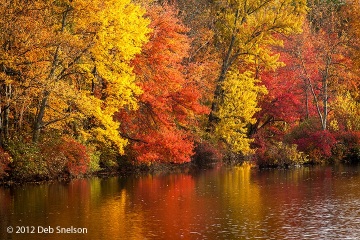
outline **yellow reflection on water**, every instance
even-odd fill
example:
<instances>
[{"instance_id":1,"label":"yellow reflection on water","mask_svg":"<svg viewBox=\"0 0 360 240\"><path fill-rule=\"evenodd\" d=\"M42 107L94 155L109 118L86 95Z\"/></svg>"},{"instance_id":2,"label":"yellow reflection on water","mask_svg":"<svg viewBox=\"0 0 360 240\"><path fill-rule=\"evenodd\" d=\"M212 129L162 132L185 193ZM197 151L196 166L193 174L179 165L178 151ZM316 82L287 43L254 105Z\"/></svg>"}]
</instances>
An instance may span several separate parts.
<instances>
[{"instance_id":1,"label":"yellow reflection on water","mask_svg":"<svg viewBox=\"0 0 360 240\"><path fill-rule=\"evenodd\" d=\"M86 181L90 186L91 194L88 202L89 206L86 219L85 220L84 225L88 227L89 231L89 236L93 239L144 239L143 228L144 217L143 217L141 209L137 206L133 207L132 201L127 189L122 186L119 178L110 178L108 179L93 179Z\"/></svg>"},{"instance_id":2,"label":"yellow reflection on water","mask_svg":"<svg viewBox=\"0 0 360 240\"><path fill-rule=\"evenodd\" d=\"M231 209L234 209L233 214L237 216L235 217L243 221L255 222L259 221L264 217L262 216L263 210L263 203L261 195L261 190L258 184L252 182L251 179L252 173L252 169L250 165L245 165L243 166L237 167L231 171L227 171L225 176L223 185L224 191L227 195L226 198Z\"/></svg>"},{"instance_id":3,"label":"yellow reflection on water","mask_svg":"<svg viewBox=\"0 0 360 240\"><path fill-rule=\"evenodd\" d=\"M115 236L120 239L126 237L126 239L144 239L145 237L143 233L143 226L144 218L141 209L135 207L130 213L129 208L129 197L126 190L124 188L117 197L113 198L108 198L100 207L97 211L102 215L101 219L106 220L106 224L101 225L103 229L99 230L103 233L106 233L106 236Z\"/></svg>"}]
</instances>

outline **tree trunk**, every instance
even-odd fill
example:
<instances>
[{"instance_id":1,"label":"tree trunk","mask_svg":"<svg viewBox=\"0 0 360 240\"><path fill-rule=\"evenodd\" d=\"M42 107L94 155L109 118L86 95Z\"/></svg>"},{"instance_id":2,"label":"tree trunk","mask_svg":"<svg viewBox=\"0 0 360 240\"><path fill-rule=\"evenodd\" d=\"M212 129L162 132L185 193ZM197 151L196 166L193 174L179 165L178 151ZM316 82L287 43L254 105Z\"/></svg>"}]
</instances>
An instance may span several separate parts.
<instances>
[{"instance_id":1,"label":"tree trunk","mask_svg":"<svg viewBox=\"0 0 360 240\"><path fill-rule=\"evenodd\" d=\"M305 109L306 107L305 112L306 110L305 115L305 119L308 120L309 118L309 95L308 91L309 87L305 82L306 86L305 84Z\"/></svg>"},{"instance_id":2,"label":"tree trunk","mask_svg":"<svg viewBox=\"0 0 360 240\"><path fill-rule=\"evenodd\" d=\"M47 105L48 99L50 94L50 90L45 88L44 93L38 111L38 113L35 120L33 130L33 134L32 138L33 142L37 142L39 139L40 134L41 130L44 126L43 125L43 119ZM58 44L56 48L52 62L52 64L47 80L50 81L54 79L55 71L57 67L60 48L60 44ZM65 28L66 23L66 19L68 15L68 13L72 10L71 6L67 6L65 11L64 11L62 15L61 26L60 32L63 32Z\"/></svg>"},{"instance_id":3,"label":"tree trunk","mask_svg":"<svg viewBox=\"0 0 360 240\"><path fill-rule=\"evenodd\" d=\"M208 131L212 130L215 123L219 121L218 117L216 115L219 109L219 105L221 104L223 97L224 93L223 88L223 83L225 80L228 70L235 60L236 59L233 55L234 46L236 38L237 31L236 29L237 23L239 16L239 9L237 9L235 15L234 25L232 34L228 49L227 49L223 62L218 80L217 79L216 87L214 92L214 96L208 120ZM241 22L245 21L244 17Z\"/></svg>"},{"instance_id":4,"label":"tree trunk","mask_svg":"<svg viewBox=\"0 0 360 240\"><path fill-rule=\"evenodd\" d=\"M328 108L328 99L327 86L327 82L328 81L324 80L323 92L324 96L323 97L323 118L322 129L325 130L327 129L327 124Z\"/></svg>"},{"instance_id":5,"label":"tree trunk","mask_svg":"<svg viewBox=\"0 0 360 240\"><path fill-rule=\"evenodd\" d=\"M43 118L44 116L47 103L50 92L45 90L44 95L40 104L38 112L37 117L35 120L33 131L33 136L32 138L33 142L37 142L39 139L40 133L43 123Z\"/></svg>"},{"instance_id":6,"label":"tree trunk","mask_svg":"<svg viewBox=\"0 0 360 240\"><path fill-rule=\"evenodd\" d=\"M216 113L219 109L219 106L222 100L223 94L222 83L223 83L225 79L226 73L225 71L222 71L220 76L218 79L215 91L214 92L213 103L212 101L211 111L209 115L208 121L210 126L215 123L219 120L217 116L216 117Z\"/></svg>"},{"instance_id":7,"label":"tree trunk","mask_svg":"<svg viewBox=\"0 0 360 240\"><path fill-rule=\"evenodd\" d=\"M3 134L3 115L2 117L3 113L2 115L3 110L2 112L2 107L0 107L0 147L2 147L4 143Z\"/></svg>"},{"instance_id":8,"label":"tree trunk","mask_svg":"<svg viewBox=\"0 0 360 240\"><path fill-rule=\"evenodd\" d=\"M331 62L331 57L329 56L327 56L325 69L323 73L322 80L323 98L323 115L322 130L326 130L327 128L328 107L328 83L329 69Z\"/></svg>"},{"instance_id":9,"label":"tree trunk","mask_svg":"<svg viewBox=\"0 0 360 240\"><path fill-rule=\"evenodd\" d=\"M12 88L10 83L8 86L5 86L6 105L7 106L5 106L3 122L4 134L4 141L7 142L9 138L9 121L10 107L10 103L12 92Z\"/></svg>"}]
</instances>

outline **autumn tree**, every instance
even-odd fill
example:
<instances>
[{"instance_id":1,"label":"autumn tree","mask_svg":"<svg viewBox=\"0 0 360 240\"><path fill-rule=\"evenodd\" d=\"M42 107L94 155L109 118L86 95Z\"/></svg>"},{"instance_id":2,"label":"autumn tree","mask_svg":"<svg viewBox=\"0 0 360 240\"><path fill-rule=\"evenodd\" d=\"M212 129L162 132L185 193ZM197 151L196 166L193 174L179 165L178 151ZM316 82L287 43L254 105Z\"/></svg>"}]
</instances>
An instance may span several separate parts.
<instances>
[{"instance_id":1,"label":"autumn tree","mask_svg":"<svg viewBox=\"0 0 360 240\"><path fill-rule=\"evenodd\" d=\"M257 123L253 129L259 132L256 137L258 146L262 145L268 147L272 141L284 141L297 144L300 150L304 151L314 159L321 159L325 157L330 157L337 140L344 134L338 134L340 129L348 129L355 125L357 121L350 112L355 112L356 105L349 92L356 93L356 83L358 78L354 69L354 62L351 58L352 44L355 39L349 30L349 12L345 9L349 6L334 1L310 3L312 7L304 24L302 33L292 35L284 38L284 46L275 49L281 53L281 60L286 64L275 72L266 72L262 74L262 79L269 91L268 95L263 98L260 104L262 109L257 115ZM349 110L344 112L345 108Z\"/></svg>"},{"instance_id":2,"label":"autumn tree","mask_svg":"<svg viewBox=\"0 0 360 240\"><path fill-rule=\"evenodd\" d=\"M168 6L151 5L147 13L151 21L150 27L152 31L149 42L145 45L143 51L132 62L138 85L143 91L139 98L139 108L135 111L121 111L116 119L124 122L121 126L123 136L131 141L131 151L138 161L149 162L175 162L179 163L189 161L193 153L193 137L191 133L196 124L196 115L207 112L206 108L199 104L201 94L194 83L193 79L186 77L187 65L183 62L188 56L190 41L186 34L189 30L177 19L175 8Z\"/></svg>"},{"instance_id":3,"label":"autumn tree","mask_svg":"<svg viewBox=\"0 0 360 240\"><path fill-rule=\"evenodd\" d=\"M259 106L261 110L255 114L256 122L249 127L249 134L252 136L265 129L273 134L285 133L285 130L298 123L302 119L306 119L309 114L309 106L306 93L304 95L304 82L299 75L300 67L293 58L291 51L297 47L298 42L291 37L290 40L284 38L284 47L278 47L273 49L281 54L279 60L284 64L274 71L264 71L259 74L262 82L268 91L268 93L259 99ZM291 53L287 52L288 49Z\"/></svg>"},{"instance_id":4,"label":"autumn tree","mask_svg":"<svg viewBox=\"0 0 360 240\"><path fill-rule=\"evenodd\" d=\"M114 0L105 2L101 1L93 3L97 11L92 12L95 22L88 27L97 26L96 33L90 48L80 64L80 68L88 78L86 78L81 92L74 101L77 116L84 121L79 123L75 117L72 123L79 126L77 130L82 137L92 142L103 144L107 147L115 147L118 153L123 154L127 141L119 135L119 122L114 120L114 115L120 108L137 109L137 101L136 96L140 94L141 90L135 83L135 79L130 62L136 54L140 52L144 43L148 40L147 34L150 31L148 27L149 21L143 17L145 10L138 5L132 4L130 0L116 1ZM85 11L81 23L89 23L88 14ZM88 3L83 2L84 5L88 7ZM82 29L82 25L78 25Z\"/></svg>"},{"instance_id":5,"label":"autumn tree","mask_svg":"<svg viewBox=\"0 0 360 240\"><path fill-rule=\"evenodd\" d=\"M352 84L357 78L353 70L353 62L350 57L351 45L352 38L349 33L348 25L346 20L347 16L343 12L344 5L336 1L332 2L324 2L312 5L312 10L309 14L309 20L308 25L305 25L305 32L296 38L297 46L292 51L294 61L298 64L300 71L299 77L304 80L305 92L307 99L307 105L309 104L309 100L308 96L311 96L312 102L315 107L316 111L322 130L327 130L329 127L329 115L331 111L331 102L335 100L338 95L348 91Z\"/></svg>"},{"instance_id":6,"label":"autumn tree","mask_svg":"<svg viewBox=\"0 0 360 240\"><path fill-rule=\"evenodd\" d=\"M31 106L33 98L39 93L37 89L41 87L37 80L41 73L40 67L46 63L46 51L45 46L48 42L47 37L47 27L44 28L47 15L40 13L46 7L43 1L35 1L30 5L17 1L3 1L0 5L1 16L0 20L1 32L0 64L1 98L1 118L0 122L1 136L1 143L5 145L10 136L16 131L23 130L24 123L31 121L26 114Z\"/></svg>"},{"instance_id":7,"label":"autumn tree","mask_svg":"<svg viewBox=\"0 0 360 240\"><path fill-rule=\"evenodd\" d=\"M215 20L211 10L212 4L210 1L202 0L176 0L174 4L179 10L179 17L182 21L189 29L187 35L192 39L190 47L189 54L186 60L191 70L188 71L188 76L194 80L203 93L202 98L202 102L207 105L212 102L212 94L215 88L215 83L218 76L217 71L220 67L221 59L215 45Z\"/></svg>"},{"instance_id":8,"label":"autumn tree","mask_svg":"<svg viewBox=\"0 0 360 240\"><path fill-rule=\"evenodd\" d=\"M209 127L211 131L221 133L219 137L232 146L239 146L232 149L237 152L248 152L250 140L248 139L246 126L254 122L253 116L259 109L257 108L258 94L264 91L259 86L259 70L264 69L275 69L281 64L277 61L279 56L272 52L270 46L281 45L282 41L275 35L280 34L288 34L301 31L302 20L306 9L306 5L305 1L300 1L296 2L284 0L285 1L227 1L229 2L218 1L214 2L213 11L213 15L216 16L215 23L215 40L216 47L220 53L222 63L216 83L209 119ZM255 94L248 103L236 100L244 93L252 95ZM241 115L234 115L232 111L235 108L239 112L243 111ZM239 82L236 84L227 84L228 81ZM228 136L236 136L238 137L231 137L232 141L227 141ZM231 102L234 108L227 108ZM221 126L228 126L228 129L221 129ZM248 86L242 89L242 85Z\"/></svg>"},{"instance_id":9,"label":"autumn tree","mask_svg":"<svg viewBox=\"0 0 360 240\"><path fill-rule=\"evenodd\" d=\"M5 12L4 18L6 23L2 36L3 44L1 66L3 79L8 85L16 83L18 87L12 91L20 94L18 99L12 94L13 105L10 109L20 108L21 112L12 116L23 116L26 109L32 132L34 142L38 141L41 131L47 127L75 135L85 141L97 142L116 148L121 154L127 141L118 134L119 123L113 120L114 113L120 108L136 108L136 95L140 94L141 90L135 83L135 77L129 64L134 55L140 52L143 43L147 41L148 21L143 17L144 9L127 0L119 1L92 1L90 5L87 1L58 1L54 3L39 0L30 5L24 2L8 1L0 9ZM19 99L25 101L22 106L15 105ZM16 25L11 23L11 18L16 18Z\"/></svg>"},{"instance_id":10,"label":"autumn tree","mask_svg":"<svg viewBox=\"0 0 360 240\"><path fill-rule=\"evenodd\" d=\"M350 36L353 40L351 43L352 46L351 57L354 61L355 69L359 69L360 63L359 58L360 60L360 50L359 41L357 41L360 37L360 24L358 20L360 16L360 5L359 1L352 1L349 3L347 3L345 12L347 13L347 18L342 21L346 20L348 23ZM357 88L359 89L359 84L357 84Z\"/></svg>"}]
</instances>

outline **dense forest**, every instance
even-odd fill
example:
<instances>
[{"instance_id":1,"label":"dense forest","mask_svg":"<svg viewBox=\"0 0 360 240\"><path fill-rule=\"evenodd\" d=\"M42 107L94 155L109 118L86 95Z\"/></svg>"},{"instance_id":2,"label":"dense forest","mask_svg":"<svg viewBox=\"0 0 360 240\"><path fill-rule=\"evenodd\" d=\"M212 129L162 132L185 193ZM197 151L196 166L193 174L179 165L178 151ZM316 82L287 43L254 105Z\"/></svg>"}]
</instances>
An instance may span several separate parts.
<instances>
[{"instance_id":1,"label":"dense forest","mask_svg":"<svg viewBox=\"0 0 360 240\"><path fill-rule=\"evenodd\" d=\"M356 161L360 159L360 83L359 79L360 31L360 4L358 0L181 0L158 1L146 0L32 0L2 0L0 7L0 177L19 179L55 177L66 174L75 176L107 169L117 169L126 165L215 161L223 158L229 161L250 160L261 166L273 166L334 161Z\"/></svg>"}]
</instances>

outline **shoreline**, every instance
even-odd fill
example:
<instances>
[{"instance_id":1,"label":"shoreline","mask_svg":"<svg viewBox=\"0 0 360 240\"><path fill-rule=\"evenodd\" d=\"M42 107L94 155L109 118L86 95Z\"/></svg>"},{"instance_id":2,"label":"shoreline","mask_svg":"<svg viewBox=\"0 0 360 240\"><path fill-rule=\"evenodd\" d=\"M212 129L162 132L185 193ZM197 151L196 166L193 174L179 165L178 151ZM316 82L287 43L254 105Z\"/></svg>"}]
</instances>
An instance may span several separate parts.
<instances>
[{"instance_id":1,"label":"shoreline","mask_svg":"<svg viewBox=\"0 0 360 240\"><path fill-rule=\"evenodd\" d=\"M137 175L139 176L147 174L166 174L183 173L187 173L199 171L208 169L212 169L216 165L225 163L216 163L208 164L205 166L199 166L192 162L179 164L167 163L157 163L150 166L145 165L131 166L129 169L129 166L117 169L102 169L98 171L84 174L76 176L72 176L69 174L63 173L65 174L52 177L48 176L32 176L34 177L24 179L12 178L8 176L0 179L0 187L9 187L17 185L32 184L38 184L54 182L69 182L76 179L84 179L97 177L100 178L105 178L117 176L127 177L128 176Z\"/></svg>"},{"instance_id":2,"label":"shoreline","mask_svg":"<svg viewBox=\"0 0 360 240\"><path fill-rule=\"evenodd\" d=\"M75 176L71 176L70 174L65 174L53 177L47 176L40 177L38 176L33 176L32 178L22 179L7 177L0 179L0 187L20 186L26 184L39 184L55 182L69 182L76 179L103 178L116 177L140 176L148 174L158 175L163 174L190 173L212 169L219 166L224 166L233 167L247 165L254 169L262 170L277 169L291 170L295 168L310 167L325 165L334 166L338 164L353 165L360 164L356 162L332 161L317 163L288 164L278 165L260 165L250 161L245 161L234 163L223 162L215 162L199 165L193 162L179 164L171 163L157 163L150 165L132 165L131 167L127 166L121 167L117 169L102 169L98 171Z\"/></svg>"}]
</instances>

